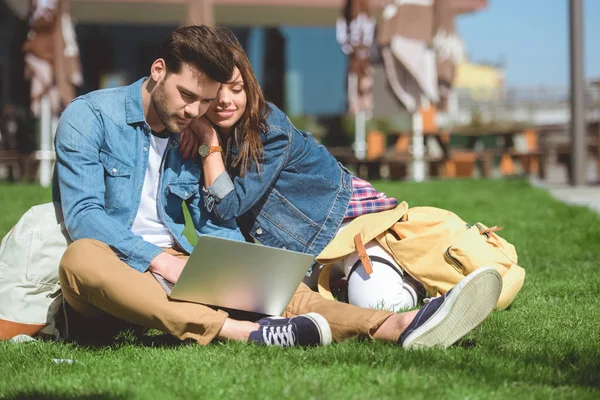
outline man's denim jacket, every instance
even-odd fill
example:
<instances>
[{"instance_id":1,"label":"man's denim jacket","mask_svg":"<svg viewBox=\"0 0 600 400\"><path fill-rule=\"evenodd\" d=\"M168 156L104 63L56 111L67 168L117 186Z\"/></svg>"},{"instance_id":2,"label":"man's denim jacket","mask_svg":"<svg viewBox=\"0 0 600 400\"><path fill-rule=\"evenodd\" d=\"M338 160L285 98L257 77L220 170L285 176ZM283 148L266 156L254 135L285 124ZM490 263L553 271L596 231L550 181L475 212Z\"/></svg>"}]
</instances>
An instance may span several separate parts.
<instances>
[{"instance_id":1,"label":"man's denim jacket","mask_svg":"<svg viewBox=\"0 0 600 400\"><path fill-rule=\"evenodd\" d=\"M61 202L67 231L72 239L93 238L108 244L123 261L138 271L146 271L150 262L163 250L132 233L131 228L139 207L149 155L151 129L145 119L141 94L143 78L130 86L96 91L77 98L67 107L59 121L55 141L57 158L53 186L53 200ZM159 216L169 229L178 246L189 253L193 248L183 234L185 223L182 203L186 203L198 235L205 234L239 240L244 240L233 220L217 225L211 222L203 208L202 193L198 188L202 170L196 161L183 159L179 152L179 135L171 135L162 161L157 203Z\"/></svg>"},{"instance_id":2,"label":"man's denim jacket","mask_svg":"<svg viewBox=\"0 0 600 400\"><path fill-rule=\"evenodd\" d=\"M259 172L254 164L244 176L235 176L232 181L227 173L221 174L205 192L205 207L215 217L215 221L227 221L237 217L240 228L262 244L317 255L334 237L345 215L352 193L352 175L321 145L316 143L311 134L295 128L283 112L270 103L270 112L267 118L268 131L261 135L264 152ZM239 155L239 148L232 142L228 150L233 160Z\"/></svg>"}]
</instances>

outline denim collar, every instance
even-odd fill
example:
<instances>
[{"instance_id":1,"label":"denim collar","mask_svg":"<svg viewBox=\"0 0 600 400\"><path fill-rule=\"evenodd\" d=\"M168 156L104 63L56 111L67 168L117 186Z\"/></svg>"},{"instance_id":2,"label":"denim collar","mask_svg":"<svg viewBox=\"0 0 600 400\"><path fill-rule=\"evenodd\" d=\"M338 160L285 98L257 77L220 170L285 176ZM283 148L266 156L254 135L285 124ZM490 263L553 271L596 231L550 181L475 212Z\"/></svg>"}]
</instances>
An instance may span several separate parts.
<instances>
[{"instance_id":1,"label":"denim collar","mask_svg":"<svg viewBox=\"0 0 600 400\"><path fill-rule=\"evenodd\" d=\"M146 120L142 103L142 84L148 78L144 77L137 81L132 84L126 88L126 120L128 124L133 124L142 122L146 122Z\"/></svg>"}]
</instances>

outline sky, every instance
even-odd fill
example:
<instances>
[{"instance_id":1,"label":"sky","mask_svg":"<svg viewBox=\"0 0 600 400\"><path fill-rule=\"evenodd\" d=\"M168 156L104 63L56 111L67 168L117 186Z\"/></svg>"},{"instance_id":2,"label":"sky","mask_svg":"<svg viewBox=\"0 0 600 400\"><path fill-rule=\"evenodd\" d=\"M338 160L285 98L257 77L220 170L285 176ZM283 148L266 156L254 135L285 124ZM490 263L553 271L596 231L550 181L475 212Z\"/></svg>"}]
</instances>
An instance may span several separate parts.
<instances>
[{"instance_id":1,"label":"sky","mask_svg":"<svg viewBox=\"0 0 600 400\"><path fill-rule=\"evenodd\" d=\"M506 85L541 85L568 86L569 79L569 0L489 0L488 6L485 10L459 17L457 21L458 31L465 42L470 61L506 62ZM584 0L584 54L585 58L584 69L587 78L600 78L600 0Z\"/></svg>"},{"instance_id":2,"label":"sky","mask_svg":"<svg viewBox=\"0 0 600 400\"><path fill-rule=\"evenodd\" d=\"M487 9L457 18L457 29L465 42L470 60L476 62L505 62L506 82L507 86L534 86L545 85L566 87L569 83L569 58L568 0L489 0ZM342 112L344 108L344 76L339 71L345 71L345 58L336 41L334 28L318 28L286 27L282 29L287 41L287 68L300 75L302 96L300 111L304 113L332 114ZM600 0L584 0L584 31L585 73L587 78L600 78ZM260 60L254 57L253 64L256 70L260 72Z\"/></svg>"}]
</instances>

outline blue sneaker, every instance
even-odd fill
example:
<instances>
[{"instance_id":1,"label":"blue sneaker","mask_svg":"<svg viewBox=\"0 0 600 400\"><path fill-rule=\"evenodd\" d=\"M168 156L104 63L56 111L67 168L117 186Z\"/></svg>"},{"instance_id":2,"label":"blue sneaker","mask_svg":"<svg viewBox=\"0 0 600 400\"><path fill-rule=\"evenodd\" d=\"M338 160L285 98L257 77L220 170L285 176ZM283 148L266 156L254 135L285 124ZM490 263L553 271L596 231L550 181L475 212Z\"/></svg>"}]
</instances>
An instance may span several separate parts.
<instances>
[{"instance_id":1,"label":"blue sneaker","mask_svg":"<svg viewBox=\"0 0 600 400\"><path fill-rule=\"evenodd\" d=\"M310 313L290 318L272 317L264 318L256 322L260 324L259 330L251 332L249 340L256 343L272 346L290 347L293 346L312 346L327 345L332 342L332 336L329 324L325 318L319 314L315 313Z\"/></svg>"},{"instance_id":2,"label":"blue sneaker","mask_svg":"<svg viewBox=\"0 0 600 400\"><path fill-rule=\"evenodd\" d=\"M433 299L419 310L414 319L400 336L398 343L407 348L440 346L445 348L453 344L483 322L493 310L500 295L502 287L502 278L496 270L490 267L481 267L464 278L452 289L442 296Z\"/></svg>"}]
</instances>

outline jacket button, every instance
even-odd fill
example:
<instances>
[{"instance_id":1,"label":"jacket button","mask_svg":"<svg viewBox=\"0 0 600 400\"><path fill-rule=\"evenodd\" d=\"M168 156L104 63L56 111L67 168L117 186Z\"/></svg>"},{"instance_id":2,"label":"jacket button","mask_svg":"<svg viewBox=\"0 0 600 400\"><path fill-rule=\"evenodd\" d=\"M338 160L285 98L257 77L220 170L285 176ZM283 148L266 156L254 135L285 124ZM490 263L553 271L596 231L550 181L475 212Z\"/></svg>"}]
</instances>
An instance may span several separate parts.
<instances>
[{"instance_id":1,"label":"jacket button","mask_svg":"<svg viewBox=\"0 0 600 400\"><path fill-rule=\"evenodd\" d=\"M262 228L259 227L256 231L257 236L258 235L261 235L263 233Z\"/></svg>"},{"instance_id":2,"label":"jacket button","mask_svg":"<svg viewBox=\"0 0 600 400\"><path fill-rule=\"evenodd\" d=\"M184 196L188 197L190 195L188 194L190 193L186 192L185 191Z\"/></svg>"},{"instance_id":3,"label":"jacket button","mask_svg":"<svg viewBox=\"0 0 600 400\"><path fill-rule=\"evenodd\" d=\"M112 171L113 174L117 173L117 169L115 168L113 168Z\"/></svg>"}]
</instances>

